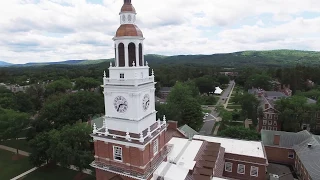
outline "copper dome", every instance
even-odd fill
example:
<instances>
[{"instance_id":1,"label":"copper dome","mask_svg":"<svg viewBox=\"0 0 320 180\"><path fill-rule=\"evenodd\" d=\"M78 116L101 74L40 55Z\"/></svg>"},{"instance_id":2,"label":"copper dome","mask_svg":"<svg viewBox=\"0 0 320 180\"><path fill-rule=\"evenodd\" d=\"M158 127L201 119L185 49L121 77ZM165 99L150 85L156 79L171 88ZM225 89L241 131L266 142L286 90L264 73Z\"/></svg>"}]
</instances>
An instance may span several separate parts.
<instances>
[{"instance_id":1,"label":"copper dome","mask_svg":"<svg viewBox=\"0 0 320 180\"><path fill-rule=\"evenodd\" d=\"M143 37L142 31L135 25L133 24L124 24L122 25L118 28L118 29L116 33L116 37L131 36L136 36Z\"/></svg>"},{"instance_id":2,"label":"copper dome","mask_svg":"<svg viewBox=\"0 0 320 180\"><path fill-rule=\"evenodd\" d=\"M135 9L132 5L131 3L124 3L121 9L121 12L131 12L136 13Z\"/></svg>"}]
</instances>

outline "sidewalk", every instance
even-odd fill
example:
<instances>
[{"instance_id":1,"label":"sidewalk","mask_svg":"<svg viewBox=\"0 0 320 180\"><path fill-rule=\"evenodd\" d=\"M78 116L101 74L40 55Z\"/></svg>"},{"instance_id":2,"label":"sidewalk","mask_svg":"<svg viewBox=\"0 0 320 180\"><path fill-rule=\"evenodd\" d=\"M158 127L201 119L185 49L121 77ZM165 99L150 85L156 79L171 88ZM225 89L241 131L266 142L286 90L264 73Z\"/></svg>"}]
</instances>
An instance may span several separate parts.
<instances>
[{"instance_id":1,"label":"sidewalk","mask_svg":"<svg viewBox=\"0 0 320 180\"><path fill-rule=\"evenodd\" d=\"M2 145L0 145L0 149L1 149L13 152L14 153L16 153L17 150L14 148L9 147ZM20 150L18 151L20 155L27 156L29 156L30 153Z\"/></svg>"}]
</instances>

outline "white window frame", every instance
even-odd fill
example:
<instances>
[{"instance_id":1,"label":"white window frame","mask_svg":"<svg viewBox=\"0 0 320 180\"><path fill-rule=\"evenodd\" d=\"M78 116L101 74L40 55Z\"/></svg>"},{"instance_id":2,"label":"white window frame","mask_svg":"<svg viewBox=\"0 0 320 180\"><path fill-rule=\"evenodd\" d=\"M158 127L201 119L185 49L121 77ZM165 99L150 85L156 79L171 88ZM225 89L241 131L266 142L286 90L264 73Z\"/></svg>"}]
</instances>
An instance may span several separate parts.
<instances>
[{"instance_id":1,"label":"white window frame","mask_svg":"<svg viewBox=\"0 0 320 180\"><path fill-rule=\"evenodd\" d=\"M159 146L159 142L158 139L155 139L153 142L153 151L154 157L158 152Z\"/></svg>"},{"instance_id":2,"label":"white window frame","mask_svg":"<svg viewBox=\"0 0 320 180\"><path fill-rule=\"evenodd\" d=\"M266 130L266 126L262 126L262 129L265 130Z\"/></svg>"},{"instance_id":3,"label":"white window frame","mask_svg":"<svg viewBox=\"0 0 320 180\"><path fill-rule=\"evenodd\" d=\"M267 125L267 120L263 120L263 125Z\"/></svg>"},{"instance_id":4,"label":"white window frame","mask_svg":"<svg viewBox=\"0 0 320 180\"><path fill-rule=\"evenodd\" d=\"M272 120L268 120L268 125L272 125Z\"/></svg>"},{"instance_id":5,"label":"white window frame","mask_svg":"<svg viewBox=\"0 0 320 180\"><path fill-rule=\"evenodd\" d=\"M277 127L273 127L273 130L276 131L277 131Z\"/></svg>"},{"instance_id":6,"label":"white window frame","mask_svg":"<svg viewBox=\"0 0 320 180\"><path fill-rule=\"evenodd\" d=\"M240 174L245 174L245 165L243 164L238 164L237 173ZM241 166L243 167L243 172L241 172L239 171Z\"/></svg>"},{"instance_id":7,"label":"white window frame","mask_svg":"<svg viewBox=\"0 0 320 180\"><path fill-rule=\"evenodd\" d=\"M278 116L279 115L275 114L274 119L277 120L278 120Z\"/></svg>"},{"instance_id":8,"label":"white window frame","mask_svg":"<svg viewBox=\"0 0 320 180\"><path fill-rule=\"evenodd\" d=\"M270 126L268 126L268 130L272 130L272 127Z\"/></svg>"},{"instance_id":9,"label":"white window frame","mask_svg":"<svg viewBox=\"0 0 320 180\"><path fill-rule=\"evenodd\" d=\"M294 159L294 155L295 157L294 152L288 152L288 158L290 159ZM293 157L290 157L291 156Z\"/></svg>"},{"instance_id":10,"label":"white window frame","mask_svg":"<svg viewBox=\"0 0 320 180\"><path fill-rule=\"evenodd\" d=\"M123 158L122 147L118 146L113 146L113 159L116 161L123 162ZM116 159L116 158L120 158L121 159Z\"/></svg>"},{"instance_id":11,"label":"white window frame","mask_svg":"<svg viewBox=\"0 0 320 180\"><path fill-rule=\"evenodd\" d=\"M120 73L120 79L124 79L124 73Z\"/></svg>"},{"instance_id":12,"label":"white window frame","mask_svg":"<svg viewBox=\"0 0 320 180\"><path fill-rule=\"evenodd\" d=\"M225 171L228 172L232 172L232 169L233 163L229 162L225 162Z\"/></svg>"},{"instance_id":13,"label":"white window frame","mask_svg":"<svg viewBox=\"0 0 320 180\"><path fill-rule=\"evenodd\" d=\"M251 166L250 172L250 176L257 177L258 177L259 169L259 168L255 166ZM256 174L253 174L254 168L256 170Z\"/></svg>"},{"instance_id":14,"label":"white window frame","mask_svg":"<svg viewBox=\"0 0 320 180\"><path fill-rule=\"evenodd\" d=\"M273 124L275 126L277 126L277 121L274 121Z\"/></svg>"}]
</instances>

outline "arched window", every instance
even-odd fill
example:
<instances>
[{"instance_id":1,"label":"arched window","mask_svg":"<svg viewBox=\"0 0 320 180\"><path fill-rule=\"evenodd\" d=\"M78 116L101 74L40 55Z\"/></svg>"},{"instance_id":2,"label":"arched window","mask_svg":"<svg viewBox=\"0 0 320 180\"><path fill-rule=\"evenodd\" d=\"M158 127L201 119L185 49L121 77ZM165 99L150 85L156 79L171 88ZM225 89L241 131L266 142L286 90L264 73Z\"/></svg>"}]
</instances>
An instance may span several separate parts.
<instances>
[{"instance_id":1,"label":"arched window","mask_svg":"<svg viewBox=\"0 0 320 180\"><path fill-rule=\"evenodd\" d=\"M129 58L129 66L132 66L134 61L135 61L136 64L136 50L135 45L134 43L130 43L128 46Z\"/></svg>"},{"instance_id":2,"label":"arched window","mask_svg":"<svg viewBox=\"0 0 320 180\"><path fill-rule=\"evenodd\" d=\"M139 47L139 62L140 66L144 65L142 63L142 45L140 42Z\"/></svg>"},{"instance_id":3,"label":"arched window","mask_svg":"<svg viewBox=\"0 0 320 180\"><path fill-rule=\"evenodd\" d=\"M124 44L122 43L121 42L118 46L119 60L119 67L124 67L125 65L125 57Z\"/></svg>"}]
</instances>

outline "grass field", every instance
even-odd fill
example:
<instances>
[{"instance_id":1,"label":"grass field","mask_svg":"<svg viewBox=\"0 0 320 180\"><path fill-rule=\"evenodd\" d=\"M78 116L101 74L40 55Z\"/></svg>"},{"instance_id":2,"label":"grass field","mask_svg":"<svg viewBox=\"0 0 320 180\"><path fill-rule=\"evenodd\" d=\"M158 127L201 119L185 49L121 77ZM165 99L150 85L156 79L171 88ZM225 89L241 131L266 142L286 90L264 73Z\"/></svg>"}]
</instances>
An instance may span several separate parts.
<instances>
[{"instance_id":1,"label":"grass field","mask_svg":"<svg viewBox=\"0 0 320 180\"><path fill-rule=\"evenodd\" d=\"M8 140L4 141L0 141L0 145L4 145L9 147L16 148L20 150L26 151L27 152L31 152L31 150L26 140Z\"/></svg>"},{"instance_id":2,"label":"grass field","mask_svg":"<svg viewBox=\"0 0 320 180\"><path fill-rule=\"evenodd\" d=\"M13 160L13 158L15 154L11 152L5 150L1 150L0 148L0 179L3 180L8 180L19 175L24 172L28 170L33 168L29 162L28 158L19 156L19 159L17 160Z\"/></svg>"},{"instance_id":3,"label":"grass field","mask_svg":"<svg viewBox=\"0 0 320 180\"><path fill-rule=\"evenodd\" d=\"M48 167L45 166L40 168L24 177L23 180L93 180L97 179L93 176L85 174L81 174L81 176L80 178L80 173L77 171L72 170L58 166L54 166Z\"/></svg>"}]
</instances>

